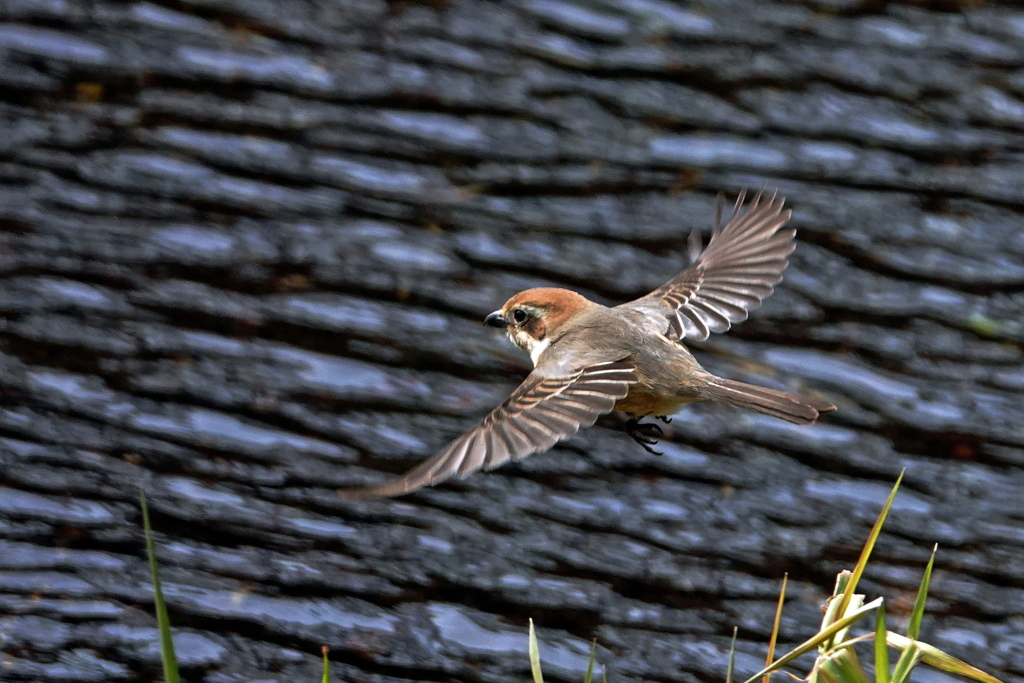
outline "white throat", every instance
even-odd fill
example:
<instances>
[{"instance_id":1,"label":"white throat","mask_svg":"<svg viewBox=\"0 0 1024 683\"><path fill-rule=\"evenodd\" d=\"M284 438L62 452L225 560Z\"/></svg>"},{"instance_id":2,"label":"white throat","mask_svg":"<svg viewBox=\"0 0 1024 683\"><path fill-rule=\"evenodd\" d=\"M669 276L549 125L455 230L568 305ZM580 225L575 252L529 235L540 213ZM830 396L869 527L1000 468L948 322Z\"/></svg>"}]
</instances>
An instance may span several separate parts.
<instances>
[{"instance_id":1,"label":"white throat","mask_svg":"<svg viewBox=\"0 0 1024 683\"><path fill-rule=\"evenodd\" d=\"M510 327L508 334L511 341L520 348L528 352L533 362L534 366L536 366L543 352L547 349L550 344L550 339L546 339L539 341L535 339L524 331Z\"/></svg>"},{"instance_id":2,"label":"white throat","mask_svg":"<svg viewBox=\"0 0 1024 683\"><path fill-rule=\"evenodd\" d=\"M533 341L529 350L530 356L533 362L534 366L536 366L542 353L547 349L550 344L550 339L546 339L541 341Z\"/></svg>"}]
</instances>

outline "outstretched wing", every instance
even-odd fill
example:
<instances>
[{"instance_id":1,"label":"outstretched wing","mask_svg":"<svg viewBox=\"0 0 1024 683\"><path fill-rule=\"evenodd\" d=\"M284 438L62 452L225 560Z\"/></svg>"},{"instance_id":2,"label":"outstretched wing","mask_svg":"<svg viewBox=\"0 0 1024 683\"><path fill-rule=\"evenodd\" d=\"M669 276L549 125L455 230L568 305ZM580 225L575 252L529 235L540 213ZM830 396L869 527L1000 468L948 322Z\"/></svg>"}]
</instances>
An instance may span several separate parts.
<instances>
[{"instance_id":1,"label":"outstretched wing","mask_svg":"<svg viewBox=\"0 0 1024 683\"><path fill-rule=\"evenodd\" d=\"M479 469L492 469L510 460L518 460L534 453L548 450L558 442L574 434L580 427L591 426L600 415L611 412L616 402L627 395L630 385L637 381L636 369L631 362L621 360L596 364L559 376L547 376L541 368L536 368L504 403L442 451L391 483L343 492L342 496L350 500L398 495L457 476L462 478Z\"/></svg>"},{"instance_id":2,"label":"outstretched wing","mask_svg":"<svg viewBox=\"0 0 1024 683\"><path fill-rule=\"evenodd\" d=\"M782 272L788 265L788 255L794 250L795 229L779 230L791 217L791 211L783 209L784 200L773 195L765 200L759 191L748 205L744 206L746 192L741 190L729 220L724 227L718 224L707 247L686 270L650 294L621 306L642 311L651 315L663 315L666 320L666 336L673 340L690 339L700 341L706 340L711 332L725 332L734 323L746 320L750 311L758 307L782 279Z\"/></svg>"}]
</instances>

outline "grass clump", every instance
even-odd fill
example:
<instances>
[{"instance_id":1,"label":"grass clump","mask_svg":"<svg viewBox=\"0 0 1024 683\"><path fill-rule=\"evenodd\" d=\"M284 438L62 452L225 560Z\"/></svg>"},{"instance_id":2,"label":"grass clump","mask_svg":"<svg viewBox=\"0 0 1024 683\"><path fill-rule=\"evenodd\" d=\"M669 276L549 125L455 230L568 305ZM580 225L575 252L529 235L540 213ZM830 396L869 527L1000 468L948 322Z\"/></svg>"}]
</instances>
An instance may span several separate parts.
<instances>
[{"instance_id":1,"label":"grass clump","mask_svg":"<svg viewBox=\"0 0 1024 683\"><path fill-rule=\"evenodd\" d=\"M775 652L788 577L784 577L774 621L765 668L742 683L770 683L771 676L802 656L816 650L816 659L805 679L809 683L907 683L914 668L921 663L983 683L1001 683L998 679L918 639L923 618L937 546L933 551L923 574L905 636L887 630L883 597L867 602L865 595L856 593L856 589L895 498L903 477L901 473L871 531L853 570L840 572L832 595L825 606L825 613L817 634L776 659ZM542 683L536 639L531 619L529 637L530 660L535 683ZM873 646L874 670L864 667L854 647L861 644ZM851 635L854 625L875 615L875 629L859 635ZM734 683L734 662L736 633L734 629L725 683ZM890 662L890 647L900 652L894 667ZM586 679L589 683L594 659L593 649Z\"/></svg>"},{"instance_id":2,"label":"grass clump","mask_svg":"<svg viewBox=\"0 0 1024 683\"><path fill-rule=\"evenodd\" d=\"M754 683L759 678L768 683L772 674L807 652L817 649L816 659L806 680L810 683L907 683L914 668L921 663L984 683L1001 683L998 679L918 639L923 618L937 546L933 550L921 580L905 636L887 630L883 597L866 603L864 595L855 592L902 480L902 472L873 527L853 571L844 571L839 574L832 597L827 601L824 618L818 633L788 653L767 664L765 668L743 683ZM862 643L873 645L874 661L873 673L863 666L854 647ZM877 618L874 630L858 636L851 635L852 625L873 615ZM894 667L890 668L889 647L899 650L900 654ZM777 637L779 621L777 616L772 635L773 643ZM784 596L785 583L780 600L780 611Z\"/></svg>"}]
</instances>

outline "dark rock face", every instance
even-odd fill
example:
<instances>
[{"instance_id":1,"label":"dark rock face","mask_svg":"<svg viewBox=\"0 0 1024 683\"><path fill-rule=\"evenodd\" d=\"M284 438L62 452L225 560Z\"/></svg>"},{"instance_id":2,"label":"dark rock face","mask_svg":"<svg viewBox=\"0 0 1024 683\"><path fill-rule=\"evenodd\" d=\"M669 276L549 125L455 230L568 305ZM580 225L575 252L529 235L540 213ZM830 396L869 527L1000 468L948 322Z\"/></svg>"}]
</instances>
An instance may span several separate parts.
<instances>
[{"instance_id":1,"label":"dark rock face","mask_svg":"<svg viewBox=\"0 0 1024 683\"><path fill-rule=\"evenodd\" d=\"M740 671L758 669L782 573L792 584L783 633L792 642L808 635L837 570L850 566L892 482L903 467L908 475L864 586L907 610L932 544L940 544L926 639L1011 681L1024 681L1024 11L989 2L960 13L941 3L715 1L701 6L646 0L409 3L197 0L170 3L18 0L0 6L0 326L0 679L73 681L154 680L160 673L136 498L140 485L149 492L179 655L193 681L316 680L320 644L328 645L343 680L521 681L526 674L526 618L537 620L549 677L578 681L593 636L614 679L722 680L731 626L740 626ZM411 467L496 405L528 368L528 361L479 321L518 289L556 282L610 303L642 295L682 267L690 229L710 230L715 193L764 184L789 196L800 243L781 289L747 322L702 346L701 359L721 374L828 396L840 410L810 429L723 408L696 406L678 415L661 457L647 455L616 429L595 427L546 455L391 502L343 504L336 491Z\"/></svg>"}]
</instances>

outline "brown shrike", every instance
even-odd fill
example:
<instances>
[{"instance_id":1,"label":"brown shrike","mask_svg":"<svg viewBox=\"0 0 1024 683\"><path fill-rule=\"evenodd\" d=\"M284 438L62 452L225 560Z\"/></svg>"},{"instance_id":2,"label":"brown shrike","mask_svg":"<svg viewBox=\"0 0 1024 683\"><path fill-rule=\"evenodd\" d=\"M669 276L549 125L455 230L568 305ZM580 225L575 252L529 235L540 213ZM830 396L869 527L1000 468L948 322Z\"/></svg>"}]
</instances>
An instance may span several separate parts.
<instances>
[{"instance_id":1,"label":"brown shrike","mask_svg":"<svg viewBox=\"0 0 1024 683\"><path fill-rule=\"evenodd\" d=\"M462 477L546 450L613 410L628 414L627 433L648 451L662 433L658 425L638 421L650 415L664 420L690 401L711 401L741 407L804 425L814 423L821 413L836 409L831 403L718 377L705 370L681 342L685 340L705 341L711 332L723 332L747 317L778 285L794 246L795 229L781 229L792 215L774 195L764 200L760 191L746 207L742 191L724 228L720 216L710 242L701 253L699 241L691 245L692 265L656 290L636 300L609 309L565 288L538 288L519 292L484 320L488 325L505 329L512 342L529 353L536 367L502 405L440 452L396 480L377 486L344 492L345 498L356 499L398 495L454 477Z\"/></svg>"}]
</instances>

